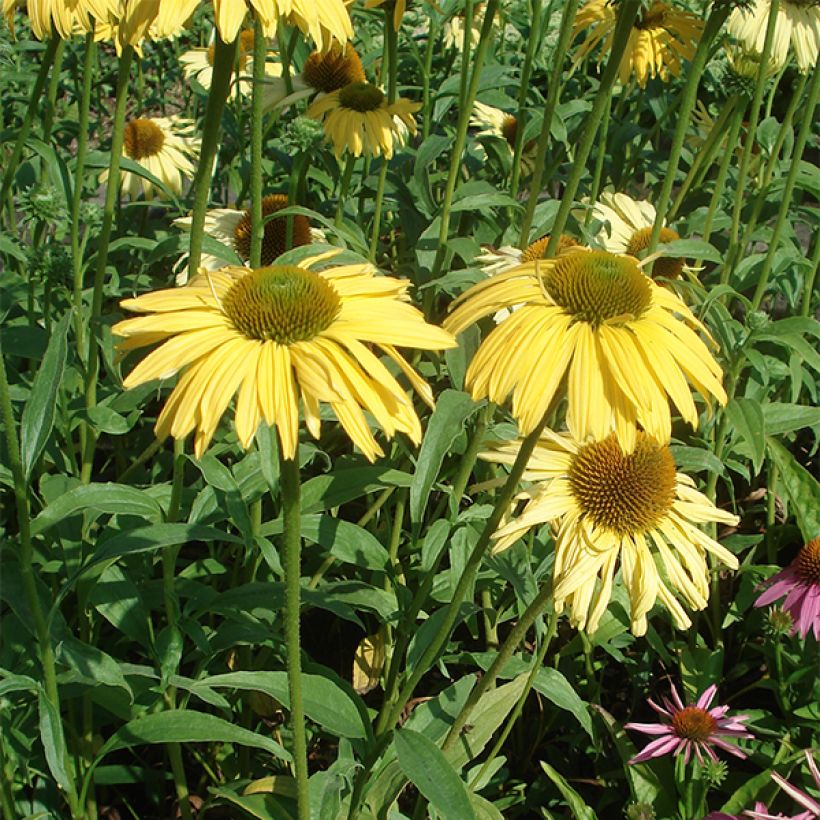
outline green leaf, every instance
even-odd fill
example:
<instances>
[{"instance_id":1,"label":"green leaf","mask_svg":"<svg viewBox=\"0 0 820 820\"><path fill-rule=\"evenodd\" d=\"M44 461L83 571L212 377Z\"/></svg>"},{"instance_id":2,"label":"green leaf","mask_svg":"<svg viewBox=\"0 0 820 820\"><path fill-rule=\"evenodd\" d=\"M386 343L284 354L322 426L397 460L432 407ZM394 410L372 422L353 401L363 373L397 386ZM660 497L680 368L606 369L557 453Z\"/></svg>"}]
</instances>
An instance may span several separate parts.
<instances>
[{"instance_id":1,"label":"green leaf","mask_svg":"<svg viewBox=\"0 0 820 820\"><path fill-rule=\"evenodd\" d=\"M738 814L748 807L759 794L761 790L771 783L772 768L766 770L746 779L740 787L735 791L727 802L721 807L720 811L734 815Z\"/></svg>"},{"instance_id":2,"label":"green leaf","mask_svg":"<svg viewBox=\"0 0 820 820\"><path fill-rule=\"evenodd\" d=\"M352 696L331 679L322 675L302 673L301 680L305 714L332 734L339 737L356 738L366 738L368 733L358 708ZM290 701L286 672L259 672L235 672L203 678L199 683L210 688L225 687L262 692L279 701L288 708Z\"/></svg>"},{"instance_id":3,"label":"green leaf","mask_svg":"<svg viewBox=\"0 0 820 820\"><path fill-rule=\"evenodd\" d=\"M106 685L123 689L129 697L129 701L133 701L133 693L123 674L119 665L114 658L96 647L84 643L73 638L68 638L59 644L56 651L57 659L72 668L80 677L83 683L93 686Z\"/></svg>"},{"instance_id":4,"label":"green leaf","mask_svg":"<svg viewBox=\"0 0 820 820\"><path fill-rule=\"evenodd\" d=\"M789 451L774 438L768 438L767 443L769 455L779 472L781 483L790 502L792 512L806 542L820 534L820 484L808 471L797 462Z\"/></svg>"},{"instance_id":5,"label":"green leaf","mask_svg":"<svg viewBox=\"0 0 820 820\"><path fill-rule=\"evenodd\" d=\"M23 469L26 480L30 477L33 467L46 445L53 427L58 394L62 382L67 354L67 333L72 311L68 310L53 329L46 352L33 382L30 395L23 411L21 425L21 457Z\"/></svg>"},{"instance_id":6,"label":"green leaf","mask_svg":"<svg viewBox=\"0 0 820 820\"><path fill-rule=\"evenodd\" d=\"M346 469L340 469L328 474L315 477L305 482L302 487L301 503L303 513L327 510L360 497L365 494L383 489L388 486L407 487L411 482L411 477L408 473L378 465Z\"/></svg>"},{"instance_id":7,"label":"green leaf","mask_svg":"<svg viewBox=\"0 0 820 820\"><path fill-rule=\"evenodd\" d=\"M805 427L810 427L820 424L820 408L811 406L795 404L771 402L764 404L762 408L766 432L769 435L781 435L792 432Z\"/></svg>"},{"instance_id":8,"label":"green leaf","mask_svg":"<svg viewBox=\"0 0 820 820\"><path fill-rule=\"evenodd\" d=\"M678 239L659 245L657 250L665 257L699 259L719 263L723 261L723 254L711 244L701 239Z\"/></svg>"},{"instance_id":9,"label":"green leaf","mask_svg":"<svg viewBox=\"0 0 820 820\"><path fill-rule=\"evenodd\" d=\"M573 817L577 820L594 820L597 816L593 810L586 804L581 796L574 790L560 773L546 762L541 761L540 765L549 778L556 786L566 801Z\"/></svg>"},{"instance_id":10,"label":"green leaf","mask_svg":"<svg viewBox=\"0 0 820 820\"><path fill-rule=\"evenodd\" d=\"M533 688L550 700L554 705L571 713L577 720L591 738L593 737L592 721L585 703L562 673L552 667L543 667L536 675Z\"/></svg>"},{"instance_id":11,"label":"green leaf","mask_svg":"<svg viewBox=\"0 0 820 820\"><path fill-rule=\"evenodd\" d=\"M263 750L282 760L291 761L291 755L279 744L269 738L235 725L225 720L209 714L190 710L178 709L151 714L132 720L112 735L99 751L97 761L110 752L142 745L151 744L202 742L215 742L234 743Z\"/></svg>"},{"instance_id":12,"label":"green leaf","mask_svg":"<svg viewBox=\"0 0 820 820\"><path fill-rule=\"evenodd\" d=\"M465 420L478 408L469 395L462 392L447 389L438 398L435 409L422 442L410 490L410 507L411 521L417 523L421 521L431 488L440 470L444 457L461 431Z\"/></svg>"},{"instance_id":13,"label":"green leaf","mask_svg":"<svg viewBox=\"0 0 820 820\"><path fill-rule=\"evenodd\" d=\"M466 786L440 749L431 741L423 735L410 729L397 729L393 741L400 766L407 777L438 812L445 818L461 818L468 820L476 818Z\"/></svg>"},{"instance_id":14,"label":"green leaf","mask_svg":"<svg viewBox=\"0 0 820 820\"><path fill-rule=\"evenodd\" d=\"M747 398L734 398L728 404L725 410L730 424L736 433L748 446L752 460L754 473L759 474L765 455L766 441L765 437L763 412L759 403Z\"/></svg>"},{"instance_id":15,"label":"green leaf","mask_svg":"<svg viewBox=\"0 0 820 820\"><path fill-rule=\"evenodd\" d=\"M99 514L118 514L140 516L150 520L156 520L162 517L162 510L158 503L144 491L127 485L111 483L101 483L79 486L58 497L43 510L32 522L31 529L32 535L36 535L76 514L87 510Z\"/></svg>"},{"instance_id":16,"label":"green leaf","mask_svg":"<svg viewBox=\"0 0 820 820\"><path fill-rule=\"evenodd\" d=\"M293 820L293 812L287 809L270 794L259 794L239 795L225 788L210 787L210 791L216 796L229 802L251 817L260 820Z\"/></svg>"},{"instance_id":17,"label":"green leaf","mask_svg":"<svg viewBox=\"0 0 820 820\"><path fill-rule=\"evenodd\" d=\"M47 764L55 780L64 790L69 791L72 784L67 770L65 766L67 752L61 717L42 689L39 693L39 718L40 734L44 749Z\"/></svg>"},{"instance_id":18,"label":"green leaf","mask_svg":"<svg viewBox=\"0 0 820 820\"><path fill-rule=\"evenodd\" d=\"M129 431L133 425L122 415L109 407L103 406L96 406L88 410L88 419L92 426L98 431L113 435L121 435Z\"/></svg>"}]
</instances>

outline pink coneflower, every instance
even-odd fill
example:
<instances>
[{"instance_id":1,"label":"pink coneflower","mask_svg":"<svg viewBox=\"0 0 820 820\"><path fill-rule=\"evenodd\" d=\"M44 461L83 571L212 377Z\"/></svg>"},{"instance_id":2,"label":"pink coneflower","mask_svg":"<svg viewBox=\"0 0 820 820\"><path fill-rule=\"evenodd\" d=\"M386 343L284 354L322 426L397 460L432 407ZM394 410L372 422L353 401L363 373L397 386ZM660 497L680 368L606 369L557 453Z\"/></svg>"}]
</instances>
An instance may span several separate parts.
<instances>
[{"instance_id":1,"label":"pink coneflower","mask_svg":"<svg viewBox=\"0 0 820 820\"><path fill-rule=\"evenodd\" d=\"M631 765L670 753L677 755L682 751L684 755L684 764L688 762L693 749L698 760L703 764L703 750L713 761L718 759L711 746L716 746L740 758L746 758L745 754L736 746L727 742L723 738L753 738L742 723L749 718L745 715L727 717L728 705L709 708L718 688L714 684L705 690L694 704L685 706L674 686L671 687L671 699L662 698L663 706L659 706L649 698L648 702L652 708L668 721L656 724L628 723L625 728L660 736L648 744L640 753L630 760Z\"/></svg>"},{"instance_id":2,"label":"pink coneflower","mask_svg":"<svg viewBox=\"0 0 820 820\"><path fill-rule=\"evenodd\" d=\"M801 638L805 638L812 629L816 640L820 640L820 536L817 536L804 545L790 565L769 579L767 589L755 600L754 607L761 607L772 603L786 595L782 608L790 613L794 621L792 634L799 633Z\"/></svg>"},{"instance_id":3,"label":"pink coneflower","mask_svg":"<svg viewBox=\"0 0 820 820\"><path fill-rule=\"evenodd\" d=\"M773 772L772 779L802 807L807 810L786 820L811 820L816 817L820 817L820 803L804 792L791 784L779 774ZM762 820L778 820L785 816L780 814L776 815L770 814L764 805L757 804L754 811L745 811L744 815ZM805 750L806 760L816 785L820 790L820 771L810 752ZM813 541L819 541L816 537Z\"/></svg>"}]
</instances>

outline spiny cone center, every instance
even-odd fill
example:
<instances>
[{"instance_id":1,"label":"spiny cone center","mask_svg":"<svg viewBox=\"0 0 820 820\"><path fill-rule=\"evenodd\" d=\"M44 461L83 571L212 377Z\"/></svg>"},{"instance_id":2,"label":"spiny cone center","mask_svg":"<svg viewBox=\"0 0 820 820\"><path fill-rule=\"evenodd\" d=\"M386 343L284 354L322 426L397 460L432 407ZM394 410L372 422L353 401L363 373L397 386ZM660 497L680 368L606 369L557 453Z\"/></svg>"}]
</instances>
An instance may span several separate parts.
<instances>
[{"instance_id":1,"label":"spiny cone center","mask_svg":"<svg viewBox=\"0 0 820 820\"><path fill-rule=\"evenodd\" d=\"M627 321L640 317L651 303L651 286L649 281L641 272L635 260L603 251L572 253L559 258L543 276L544 287L555 302L578 320L587 322L596 327L609 320L620 319Z\"/></svg>"},{"instance_id":2,"label":"spiny cone center","mask_svg":"<svg viewBox=\"0 0 820 820\"><path fill-rule=\"evenodd\" d=\"M261 265L268 266L287 250L287 217L275 217L264 222L261 258ZM252 227L251 210L246 210L234 230L234 248L242 260L246 262L250 259ZM292 216L293 226L291 248L309 244L311 240L309 221L307 217L300 215ZM275 194L263 198L262 203L263 219L288 206L287 195Z\"/></svg>"},{"instance_id":3,"label":"spiny cone center","mask_svg":"<svg viewBox=\"0 0 820 820\"><path fill-rule=\"evenodd\" d=\"M361 61L353 46L349 43L342 48L338 43L329 51L323 54L315 51L309 55L302 71L303 78L311 87L321 92L328 93L341 89L352 83L364 83L365 75Z\"/></svg>"},{"instance_id":4,"label":"spiny cone center","mask_svg":"<svg viewBox=\"0 0 820 820\"><path fill-rule=\"evenodd\" d=\"M517 118L513 115L506 115L503 120L500 129L502 135L509 145L514 150L518 128Z\"/></svg>"},{"instance_id":5,"label":"spiny cone center","mask_svg":"<svg viewBox=\"0 0 820 820\"><path fill-rule=\"evenodd\" d=\"M671 279L680 277L683 267L683 258L663 257L658 259L653 263L652 272L653 278L662 277ZM637 256L650 245L652 230L651 226L636 231L631 236L626 249L627 255ZM666 243L680 239L680 235L672 229L665 227L659 233L659 242Z\"/></svg>"},{"instance_id":6,"label":"spiny cone center","mask_svg":"<svg viewBox=\"0 0 820 820\"><path fill-rule=\"evenodd\" d=\"M635 28L642 30L663 28L666 14L666 7L661 3L655 3L651 8L643 12L635 22Z\"/></svg>"},{"instance_id":7,"label":"spiny cone center","mask_svg":"<svg viewBox=\"0 0 820 820\"><path fill-rule=\"evenodd\" d=\"M717 721L709 712L698 706L688 706L673 715L671 721L673 730L677 737L696 742L706 742L717 728Z\"/></svg>"},{"instance_id":8,"label":"spiny cone center","mask_svg":"<svg viewBox=\"0 0 820 820\"><path fill-rule=\"evenodd\" d=\"M671 507L676 495L676 469L673 457L667 446L660 445L644 434L639 432L634 452L626 454L622 451L614 434L601 441L585 445L573 459L569 472L570 485L583 514L597 527L603 527L621 536L642 534L654 527L665 517Z\"/></svg>"},{"instance_id":9,"label":"spiny cone center","mask_svg":"<svg viewBox=\"0 0 820 820\"><path fill-rule=\"evenodd\" d=\"M820 585L820 535L805 544L798 554L796 561L796 571L801 580L808 584Z\"/></svg>"},{"instance_id":10,"label":"spiny cone center","mask_svg":"<svg viewBox=\"0 0 820 820\"><path fill-rule=\"evenodd\" d=\"M546 235L527 246L522 253L521 262L524 263L546 258L545 255L550 240L550 236ZM559 241L556 256L560 255L573 247L579 247L579 243L571 237L561 234Z\"/></svg>"},{"instance_id":11,"label":"spiny cone center","mask_svg":"<svg viewBox=\"0 0 820 820\"><path fill-rule=\"evenodd\" d=\"M165 136L161 128L152 120L138 118L127 123L124 130L124 145L127 156L132 159L139 160L143 158L157 155L161 150L165 141Z\"/></svg>"},{"instance_id":12,"label":"spiny cone center","mask_svg":"<svg viewBox=\"0 0 820 820\"><path fill-rule=\"evenodd\" d=\"M339 93L339 100L342 107L362 113L375 110L381 107L386 96L378 87L366 82L356 82L345 86Z\"/></svg>"},{"instance_id":13,"label":"spiny cone center","mask_svg":"<svg viewBox=\"0 0 820 820\"><path fill-rule=\"evenodd\" d=\"M285 345L314 338L331 324L339 313L341 301L334 287L318 274L298 267L274 265L254 270L234 284L223 299L223 309L237 330L249 338L276 342Z\"/></svg>"}]
</instances>

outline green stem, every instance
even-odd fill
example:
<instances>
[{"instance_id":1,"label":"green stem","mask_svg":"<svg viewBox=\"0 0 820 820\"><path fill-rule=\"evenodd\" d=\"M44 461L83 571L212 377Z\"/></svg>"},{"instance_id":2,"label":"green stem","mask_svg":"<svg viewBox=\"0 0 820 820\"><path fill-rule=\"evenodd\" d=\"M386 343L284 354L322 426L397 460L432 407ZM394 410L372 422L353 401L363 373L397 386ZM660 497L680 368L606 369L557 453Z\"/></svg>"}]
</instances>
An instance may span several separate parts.
<instances>
[{"instance_id":1,"label":"green stem","mask_svg":"<svg viewBox=\"0 0 820 820\"><path fill-rule=\"evenodd\" d=\"M442 750L446 752L454 745L466 725L473 710L484 694L490 689L534 622L545 610L552 598L552 583L545 583L536 597L507 636L491 666L471 691L461 710L455 719L442 745ZM553 614L550 631L545 638L545 643L550 643L558 617Z\"/></svg>"},{"instance_id":2,"label":"green stem","mask_svg":"<svg viewBox=\"0 0 820 820\"><path fill-rule=\"evenodd\" d=\"M519 86L517 114L516 119L517 123L510 183L510 195L513 199L517 196L520 179L521 161L523 150L527 111L527 97L534 59L534 55L540 40L541 0L531 0L530 16L531 24Z\"/></svg>"},{"instance_id":3,"label":"green stem","mask_svg":"<svg viewBox=\"0 0 820 820\"><path fill-rule=\"evenodd\" d=\"M459 118L457 128L440 216L440 223L437 252L432 267L431 278L435 279L439 274L446 258L452 205L456 186L460 173L462 156L466 141L470 117L477 94L484 61L490 43L492 26L499 0L488 0L481 30L479 42L475 51L471 76L468 86L459 103ZM466 32L465 37L469 39L470 23L465 19ZM467 61L466 51L461 59Z\"/></svg>"},{"instance_id":4,"label":"green stem","mask_svg":"<svg viewBox=\"0 0 820 820\"><path fill-rule=\"evenodd\" d=\"M61 40L55 33L49 41L43 54L38 72L20 130L18 134L10 157L5 159L6 163L0 190L0 203L5 203L10 192L14 177L19 167L23 149L30 134L35 115L41 103L44 88L49 75L49 71L54 61L56 51Z\"/></svg>"},{"instance_id":5,"label":"green stem","mask_svg":"<svg viewBox=\"0 0 820 820\"><path fill-rule=\"evenodd\" d=\"M43 141L50 144L52 134L54 115L54 111L65 49L65 41L60 38L54 58L54 63L49 82L46 98L46 105L43 120Z\"/></svg>"},{"instance_id":6,"label":"green stem","mask_svg":"<svg viewBox=\"0 0 820 820\"><path fill-rule=\"evenodd\" d=\"M552 68L549 81L547 98L545 102L541 131L537 143L536 154L526 209L522 221L519 246L523 250L529 243L529 236L543 181L547 150L550 142L550 130L562 86L563 67L567 51L573 35L573 26L579 0L565 0L559 30L559 39L552 57Z\"/></svg>"},{"instance_id":7,"label":"green stem","mask_svg":"<svg viewBox=\"0 0 820 820\"><path fill-rule=\"evenodd\" d=\"M17 820L18 814L15 807L13 790L12 786L13 782L13 773L9 765L6 757L4 745L2 736L0 738L0 810L2 810L2 816L8 820Z\"/></svg>"},{"instance_id":8,"label":"green stem","mask_svg":"<svg viewBox=\"0 0 820 820\"><path fill-rule=\"evenodd\" d=\"M283 544L285 579L285 634L287 669L293 742L293 749L299 820L309 820L310 816L305 718L302 700L301 679L300 610L300 549L301 545L300 526L300 478L298 460L283 457L280 441L280 489L284 527Z\"/></svg>"},{"instance_id":9,"label":"green stem","mask_svg":"<svg viewBox=\"0 0 820 820\"><path fill-rule=\"evenodd\" d=\"M715 121L704 143L695 154L692 164L668 213L668 222L674 220L687 194L697 178L701 181L711 166L713 158L725 138L726 128L727 123L738 106L742 104L742 95L736 94L727 100L723 108ZM731 142L724 153L731 155Z\"/></svg>"},{"instance_id":10,"label":"green stem","mask_svg":"<svg viewBox=\"0 0 820 820\"><path fill-rule=\"evenodd\" d=\"M34 569L34 550L31 535L28 485L22 465L13 408L7 378L4 353L0 341L0 407L5 434L9 465L12 474L20 537L20 546L18 557L24 593L36 636L43 673L45 695L53 708L55 715L60 716L60 700L54 655L51 640L36 584ZM82 813L74 780L74 762L66 756L63 767L67 780L67 796L72 818L80 817Z\"/></svg>"},{"instance_id":11,"label":"green stem","mask_svg":"<svg viewBox=\"0 0 820 820\"><path fill-rule=\"evenodd\" d=\"M738 249L741 212L745 197L745 189L753 146L756 141L756 134L760 110L769 64L769 59L776 26L779 0L770 0L769 16L760 62L757 79L750 108L748 128L742 151L737 180L730 234L730 241L726 264L733 269Z\"/></svg>"},{"instance_id":12,"label":"green stem","mask_svg":"<svg viewBox=\"0 0 820 820\"><path fill-rule=\"evenodd\" d=\"M83 271L82 255L80 245L80 211L82 203L83 181L88 142L90 101L96 54L96 44L93 38L93 32L89 32L86 38L84 54L82 86L78 107L78 129L76 158L74 171L70 223L70 235L73 276L73 296L76 343L81 361L85 356L85 323L82 313Z\"/></svg>"},{"instance_id":13,"label":"green stem","mask_svg":"<svg viewBox=\"0 0 820 820\"><path fill-rule=\"evenodd\" d=\"M677 113L677 120L665 172L661 191L656 202L656 217L647 253L653 253L657 246L661 230L665 223L672 190L676 177L685 136L689 126L691 114L695 104L700 80L709 56L712 41L720 32L731 10L731 6L727 2L714 5L708 17L691 63L688 68L684 87L682 91Z\"/></svg>"},{"instance_id":14,"label":"green stem","mask_svg":"<svg viewBox=\"0 0 820 820\"><path fill-rule=\"evenodd\" d=\"M253 74L251 124L250 190L251 198L251 239L249 261L251 268L261 268L261 257L264 234L262 199L262 167L264 111L263 102L265 71L265 63L267 55L267 43L258 13L254 18Z\"/></svg>"},{"instance_id":15,"label":"green stem","mask_svg":"<svg viewBox=\"0 0 820 820\"><path fill-rule=\"evenodd\" d=\"M532 668L521 694L505 726L480 770L472 780L470 785L474 786L484 775L494 759L498 756L513 727L520 717L527 699L534 685L537 675L541 668L545 657L555 635L557 624L557 615L553 612L546 632L532 661Z\"/></svg>"},{"instance_id":16,"label":"green stem","mask_svg":"<svg viewBox=\"0 0 820 820\"><path fill-rule=\"evenodd\" d=\"M820 69L815 67L812 77L802 123L796 139L790 167L780 199L780 206L768 249L751 303L750 310L754 311L758 309L764 296L771 272L775 254L778 248L781 235L787 219L792 201L791 199L804 149L813 123L820 90Z\"/></svg>"},{"instance_id":17,"label":"green stem","mask_svg":"<svg viewBox=\"0 0 820 820\"><path fill-rule=\"evenodd\" d=\"M342 177L340 183L338 201L334 221L335 226L341 226L344 215L344 209L349 189L355 162L355 158L353 154L348 153L346 157Z\"/></svg>"},{"instance_id":18,"label":"green stem","mask_svg":"<svg viewBox=\"0 0 820 820\"><path fill-rule=\"evenodd\" d=\"M133 51L131 45L125 45L119 62L112 139L102 225L97 253L93 285L85 385L85 404L88 411L96 406L103 288L116 206L119 198L121 156L123 151L127 94ZM97 437L92 427L86 426L82 457L81 480L85 483L90 482Z\"/></svg>"},{"instance_id":19,"label":"green stem","mask_svg":"<svg viewBox=\"0 0 820 820\"><path fill-rule=\"evenodd\" d=\"M194 275L199 267L202 251L205 218L210 195L212 172L218 149L222 115L228 95L234 68L237 40L227 44L216 34L212 81L206 107L199 161L193 186L193 205L189 252L189 274Z\"/></svg>"},{"instance_id":20,"label":"green stem","mask_svg":"<svg viewBox=\"0 0 820 820\"><path fill-rule=\"evenodd\" d=\"M818 267L820 267L820 231L814 231L814 245L811 260L811 267L806 275L800 310L800 316L807 317L812 313L812 300L815 293L815 284L818 271Z\"/></svg>"},{"instance_id":21,"label":"green stem","mask_svg":"<svg viewBox=\"0 0 820 820\"><path fill-rule=\"evenodd\" d=\"M427 42L424 57L424 62L422 68L422 108L421 112L422 122L422 141L428 138L430 130L431 108L430 79L432 75L432 64L435 44L438 31L438 23L436 18L431 16Z\"/></svg>"},{"instance_id":22,"label":"green stem","mask_svg":"<svg viewBox=\"0 0 820 820\"><path fill-rule=\"evenodd\" d=\"M562 232L574 203L576 193L582 177L586 171L586 163L597 134L601 120L609 106L613 86L617 76L622 55L630 36L635 18L640 5L639 0L625 0L619 6L609 57L591 108L581 127L581 140L576 150L576 154L550 234L550 239L545 254L545 258L551 258L556 252Z\"/></svg>"},{"instance_id":23,"label":"green stem","mask_svg":"<svg viewBox=\"0 0 820 820\"><path fill-rule=\"evenodd\" d=\"M607 101L607 105L600 126L600 134L597 154L589 200L593 204L597 202L601 186L601 182L605 157L608 132L608 126L610 117L612 96L610 95ZM592 218L593 209L588 207L584 222L585 226L588 226Z\"/></svg>"}]
</instances>

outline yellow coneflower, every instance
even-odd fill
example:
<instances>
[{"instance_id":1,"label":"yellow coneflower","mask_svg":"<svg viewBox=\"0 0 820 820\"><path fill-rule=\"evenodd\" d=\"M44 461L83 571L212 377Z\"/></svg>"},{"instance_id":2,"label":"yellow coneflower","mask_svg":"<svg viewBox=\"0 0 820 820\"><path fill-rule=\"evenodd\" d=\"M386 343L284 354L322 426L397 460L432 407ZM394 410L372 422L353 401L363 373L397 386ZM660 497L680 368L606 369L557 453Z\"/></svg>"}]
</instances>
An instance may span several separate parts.
<instances>
[{"instance_id":1,"label":"yellow coneflower","mask_svg":"<svg viewBox=\"0 0 820 820\"><path fill-rule=\"evenodd\" d=\"M470 126L482 128L475 136L491 136L500 138L506 141L511 153L514 152L518 129L518 121L516 116L480 102L476 101L471 115ZM536 139L531 139L522 146L521 163L521 168L525 174L531 174L534 167L537 144Z\"/></svg>"},{"instance_id":2,"label":"yellow coneflower","mask_svg":"<svg viewBox=\"0 0 820 820\"><path fill-rule=\"evenodd\" d=\"M185 77L189 79L196 79L205 90L209 90L212 82L215 45L211 44L208 48L194 48L187 51L180 56L180 61ZM253 72L253 62L254 34L253 30L245 30L240 33L238 51L237 74L242 75L242 79L235 79L240 93L244 96L249 96L252 91L253 84L250 76ZM274 61L266 61L265 66L266 78L280 78L282 73L282 65Z\"/></svg>"},{"instance_id":3,"label":"yellow coneflower","mask_svg":"<svg viewBox=\"0 0 820 820\"><path fill-rule=\"evenodd\" d=\"M38 39L43 40L50 38L55 30L61 39L68 39L72 36L90 31L92 26L92 18L99 19L107 15L116 4L116 0L28 0L23 6L27 12L33 33ZM16 8L21 4L14 0L3 0L2 12L7 21L9 28L13 30L14 14Z\"/></svg>"},{"instance_id":4,"label":"yellow coneflower","mask_svg":"<svg viewBox=\"0 0 820 820\"><path fill-rule=\"evenodd\" d=\"M658 599L669 610L678 629L692 625L675 593L694 611L705 608L709 594L707 552L734 570L739 566L736 557L696 526L713 521L736 526L738 517L716 508L687 475L678 472L670 448L639 432L633 451L624 454L613 434L599 441L582 442L570 436L545 431L528 463L524 480L535 482L523 495L528 501L522 513L496 532L496 551L509 547L532 527L550 523L555 536L554 597L557 612L568 606L572 623L593 633L608 605L617 567L630 599L632 632L638 636L646 633L646 616ZM487 460L508 464L514 462L521 442L506 443L481 456ZM663 566L665 579L660 578L658 563Z\"/></svg>"},{"instance_id":5,"label":"yellow coneflower","mask_svg":"<svg viewBox=\"0 0 820 820\"><path fill-rule=\"evenodd\" d=\"M365 410L389 438L401 431L418 444L422 428L410 397L377 354L383 354L396 366L425 401L432 404L432 389L396 350L396 346L435 350L456 346L451 334L425 322L421 313L408 302L409 283L378 274L372 265L358 264L312 269L326 254L294 265L257 268L229 267L196 277L185 287L154 292L122 302L123 308L148 315L122 321L111 329L121 340L117 348L121 353L162 342L123 380L126 388L182 373L156 422L156 436L182 438L195 430L195 454L200 457L212 439L220 419L237 390L235 425L241 446L248 448L261 421L277 428L284 456L292 460L297 449L300 403L307 430L316 438L320 431L320 403L327 402L352 441L370 461L383 454L365 417Z\"/></svg>"},{"instance_id":6,"label":"yellow coneflower","mask_svg":"<svg viewBox=\"0 0 820 820\"><path fill-rule=\"evenodd\" d=\"M416 127L413 115L421 106L401 97L390 105L383 90L367 82L356 82L348 85L313 102L307 111L307 116L322 122L327 139L331 141L337 158L347 151L357 157L363 154L374 156L384 155L388 160L392 157L394 144L402 144L401 123L414 135Z\"/></svg>"},{"instance_id":7,"label":"yellow coneflower","mask_svg":"<svg viewBox=\"0 0 820 820\"><path fill-rule=\"evenodd\" d=\"M688 11L676 8L661 2L653 2L649 8L641 11L633 25L628 42L619 66L619 78L621 83L626 83L633 74L642 89L649 78L658 77L665 81L670 73L677 77L680 73L682 60L692 60L696 45L703 31L704 21ZM574 27L574 36L585 30L587 35L575 58L576 66L602 42L600 61L610 51L617 17L617 7L606 0L590 0L577 14Z\"/></svg>"},{"instance_id":8,"label":"yellow coneflower","mask_svg":"<svg viewBox=\"0 0 820 820\"><path fill-rule=\"evenodd\" d=\"M787 62L789 46L793 46L799 70L804 74L816 65L820 48L820 7L815 0L779 0L774 36L771 47L771 58L780 68ZM754 0L750 9L735 8L728 19L728 31L748 48L758 53L762 53L771 6L770 0Z\"/></svg>"},{"instance_id":9,"label":"yellow coneflower","mask_svg":"<svg viewBox=\"0 0 820 820\"><path fill-rule=\"evenodd\" d=\"M708 400L711 395L726 403L721 368L693 328L707 333L701 323L674 293L658 285L642 273L635 258L601 251L578 251L553 259L528 263L474 285L455 302L455 309L443 326L456 335L475 322L502 309L520 306L486 336L466 372L466 384L475 400L486 398L501 404L512 393L512 414L525 436L541 422L566 373L568 394L567 425L577 439L604 438L614 429L625 451L634 448L637 423L657 441L666 442L671 434L670 398L686 421L696 428L699 419L688 381Z\"/></svg>"},{"instance_id":10,"label":"yellow coneflower","mask_svg":"<svg viewBox=\"0 0 820 820\"><path fill-rule=\"evenodd\" d=\"M656 216L656 210L650 202L643 200L634 200L626 194L604 192L592 207L592 219L601 222L601 227L594 239L595 246L616 254L624 254L636 257L649 247L652 231ZM679 278L684 268L684 259L663 256L652 264L652 276L670 279ZM665 225L661 230L659 237L660 244L680 239L680 234Z\"/></svg>"},{"instance_id":11,"label":"yellow coneflower","mask_svg":"<svg viewBox=\"0 0 820 820\"><path fill-rule=\"evenodd\" d=\"M546 250L550 240L550 236L546 235L529 244L523 251L515 246L503 246L497 249L486 247L483 253L474 258L485 275L492 276L506 271L528 262L545 259ZM568 235L562 234L559 240L556 256L560 256L578 249L580 246L576 239Z\"/></svg>"},{"instance_id":12,"label":"yellow coneflower","mask_svg":"<svg viewBox=\"0 0 820 820\"><path fill-rule=\"evenodd\" d=\"M183 180L194 178L195 166L193 159L199 154L201 138L194 135L194 122L177 116L157 118L135 118L125 124L123 155L137 162L161 181L176 194L181 194ZM141 192L149 199L158 190L152 182L129 171L123 171L121 175L121 190L136 199ZM107 177L107 171L100 177L104 181Z\"/></svg>"},{"instance_id":13,"label":"yellow coneflower","mask_svg":"<svg viewBox=\"0 0 820 820\"><path fill-rule=\"evenodd\" d=\"M442 35L444 46L448 48L454 48L458 51L462 50L465 27L465 15L456 13L450 16L444 23L442 27ZM470 31L470 44L473 49L479 42L482 23L486 4L482 2L474 4L472 24Z\"/></svg>"},{"instance_id":14,"label":"yellow coneflower","mask_svg":"<svg viewBox=\"0 0 820 820\"><path fill-rule=\"evenodd\" d=\"M252 217L249 209L222 208L206 210L204 232L223 244L233 248L243 262L248 263L250 256ZM287 217L268 217L289 206L287 195L274 194L262 198L262 212L264 221L261 260L262 267L270 265L287 250ZM291 247L299 247L324 238L321 232L311 229L308 218L303 215L292 215ZM212 254L202 253L200 267L209 270L217 270L225 266L225 260ZM190 232L192 217L182 217L174 220L173 225ZM188 270L186 265L177 276L177 284L182 285L188 281Z\"/></svg>"}]
</instances>

